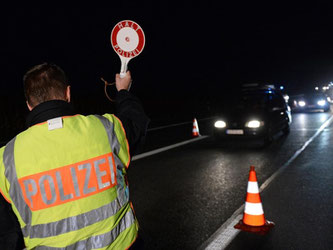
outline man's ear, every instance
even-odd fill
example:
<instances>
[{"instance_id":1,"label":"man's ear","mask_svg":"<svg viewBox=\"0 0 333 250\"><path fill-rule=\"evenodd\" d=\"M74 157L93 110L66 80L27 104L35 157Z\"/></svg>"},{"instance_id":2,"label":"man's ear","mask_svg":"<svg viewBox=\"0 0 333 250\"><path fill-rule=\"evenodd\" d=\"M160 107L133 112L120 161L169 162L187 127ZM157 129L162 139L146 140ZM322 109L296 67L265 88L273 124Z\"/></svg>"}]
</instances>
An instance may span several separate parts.
<instances>
[{"instance_id":1,"label":"man's ear","mask_svg":"<svg viewBox=\"0 0 333 250\"><path fill-rule=\"evenodd\" d=\"M27 100L26 103L29 110L30 111L33 109L28 102Z\"/></svg>"},{"instance_id":2,"label":"man's ear","mask_svg":"<svg viewBox=\"0 0 333 250\"><path fill-rule=\"evenodd\" d=\"M71 97L70 86L68 85L66 89L66 101L69 103L71 99Z\"/></svg>"}]
</instances>

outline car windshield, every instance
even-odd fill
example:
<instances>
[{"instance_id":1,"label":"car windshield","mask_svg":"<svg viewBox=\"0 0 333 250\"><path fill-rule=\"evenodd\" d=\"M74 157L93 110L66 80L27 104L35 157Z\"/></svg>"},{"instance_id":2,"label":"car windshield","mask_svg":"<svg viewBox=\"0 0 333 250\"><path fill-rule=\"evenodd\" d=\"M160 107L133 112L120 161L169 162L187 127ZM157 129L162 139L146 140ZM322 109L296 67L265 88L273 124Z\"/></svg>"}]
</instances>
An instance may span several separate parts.
<instances>
[{"instance_id":1,"label":"car windshield","mask_svg":"<svg viewBox=\"0 0 333 250\"><path fill-rule=\"evenodd\" d=\"M249 94L245 94L241 96L238 100L237 107L243 109L261 109L265 108L267 101L267 96L263 94L257 93L253 93Z\"/></svg>"},{"instance_id":2,"label":"car windshield","mask_svg":"<svg viewBox=\"0 0 333 250\"><path fill-rule=\"evenodd\" d=\"M299 99L326 99L326 96L322 93L305 93L303 94L295 95L294 98Z\"/></svg>"},{"instance_id":3,"label":"car windshield","mask_svg":"<svg viewBox=\"0 0 333 250\"><path fill-rule=\"evenodd\" d=\"M304 97L312 98L310 97L315 98L320 98L325 99L325 95L321 93L314 93L310 94L312 93L308 93L304 95L306 96Z\"/></svg>"},{"instance_id":4,"label":"car windshield","mask_svg":"<svg viewBox=\"0 0 333 250\"><path fill-rule=\"evenodd\" d=\"M229 110L260 110L265 109L266 106L267 108L268 97L266 94L262 93L255 92L253 93L249 93L245 92L237 95L231 95L227 97L223 100L222 106L221 108L226 111Z\"/></svg>"}]
</instances>

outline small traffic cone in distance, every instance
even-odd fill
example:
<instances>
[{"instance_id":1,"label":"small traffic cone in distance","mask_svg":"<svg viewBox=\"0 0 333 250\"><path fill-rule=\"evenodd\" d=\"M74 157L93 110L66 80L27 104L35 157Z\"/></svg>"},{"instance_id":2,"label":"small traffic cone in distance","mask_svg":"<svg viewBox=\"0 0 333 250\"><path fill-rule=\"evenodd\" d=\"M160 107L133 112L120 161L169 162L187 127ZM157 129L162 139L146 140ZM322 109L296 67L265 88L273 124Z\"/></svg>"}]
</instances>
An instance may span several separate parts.
<instances>
[{"instance_id":1,"label":"small traffic cone in distance","mask_svg":"<svg viewBox=\"0 0 333 250\"><path fill-rule=\"evenodd\" d=\"M265 219L258 186L256 174L254 166L250 167L249 179L247 188L247 192L243 217L243 219L239 221L239 223L234 226L234 228L249 232L255 233L263 235L267 233L275 224Z\"/></svg>"},{"instance_id":2,"label":"small traffic cone in distance","mask_svg":"<svg viewBox=\"0 0 333 250\"><path fill-rule=\"evenodd\" d=\"M196 118L195 119L194 117L193 122L192 137L196 137L200 136L198 124Z\"/></svg>"}]
</instances>

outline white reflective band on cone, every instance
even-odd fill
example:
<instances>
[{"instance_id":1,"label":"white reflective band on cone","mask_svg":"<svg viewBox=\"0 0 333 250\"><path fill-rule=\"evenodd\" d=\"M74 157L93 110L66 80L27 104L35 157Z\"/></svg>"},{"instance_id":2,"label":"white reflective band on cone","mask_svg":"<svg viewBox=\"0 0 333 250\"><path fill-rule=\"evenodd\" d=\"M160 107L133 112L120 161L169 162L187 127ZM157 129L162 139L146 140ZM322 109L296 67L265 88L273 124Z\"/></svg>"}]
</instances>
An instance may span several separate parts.
<instances>
[{"instance_id":1,"label":"white reflective band on cone","mask_svg":"<svg viewBox=\"0 0 333 250\"><path fill-rule=\"evenodd\" d=\"M260 215L264 214L262 204L260 203L253 203L245 202L245 207L244 211L246 214L253 215Z\"/></svg>"},{"instance_id":2,"label":"white reflective band on cone","mask_svg":"<svg viewBox=\"0 0 333 250\"><path fill-rule=\"evenodd\" d=\"M248 183L247 190L248 193L259 193L258 183L257 182L253 182L249 181Z\"/></svg>"}]
</instances>

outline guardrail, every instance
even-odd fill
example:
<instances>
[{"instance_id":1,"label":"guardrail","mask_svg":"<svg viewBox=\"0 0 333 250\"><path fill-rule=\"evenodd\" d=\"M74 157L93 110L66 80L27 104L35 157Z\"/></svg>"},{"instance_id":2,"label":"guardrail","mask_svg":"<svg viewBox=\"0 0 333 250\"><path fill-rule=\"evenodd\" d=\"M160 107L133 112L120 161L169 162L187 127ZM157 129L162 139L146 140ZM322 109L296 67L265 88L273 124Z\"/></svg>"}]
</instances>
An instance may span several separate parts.
<instances>
[{"instance_id":1,"label":"guardrail","mask_svg":"<svg viewBox=\"0 0 333 250\"><path fill-rule=\"evenodd\" d=\"M173 124L162 126L151 128L147 130L148 132L162 129L173 127L184 125L190 124L194 122L192 121L187 121L189 122L185 122L174 124ZM198 121L198 122L206 120L209 120L215 118L215 116L213 117L209 117L196 120Z\"/></svg>"},{"instance_id":2,"label":"guardrail","mask_svg":"<svg viewBox=\"0 0 333 250\"><path fill-rule=\"evenodd\" d=\"M165 140L160 137L166 137L166 133L168 138L169 136L170 138L170 133L168 133L167 129L174 129L179 130L177 127L181 128L179 129L183 131L178 132L183 134L181 135L173 134L172 136L176 137L180 136L179 137L178 139L183 140L188 139L188 137L190 137L191 133L192 130L187 130L189 129L185 127L181 127L181 126L189 125L192 126L191 124L193 124L193 120L189 121L172 124L161 126L150 128L147 130L148 134L147 137L152 137L150 136L156 137L151 140L148 138L147 142L150 143L153 141L158 141L162 140L163 141ZM198 119L197 120L199 124L199 129L200 127L200 123L210 120L215 118L215 116L211 116L213 117L209 117ZM165 143L161 143L164 145L156 145L156 143L155 142L151 145L147 145L149 149L150 150L156 146L166 146L168 142L165 141ZM7 141L0 141L0 147L4 146L9 142ZM173 141L179 141L175 137ZM151 132L155 132L151 134L148 133ZM164 134L163 130L166 130ZM184 136L186 133L188 136Z\"/></svg>"}]
</instances>

